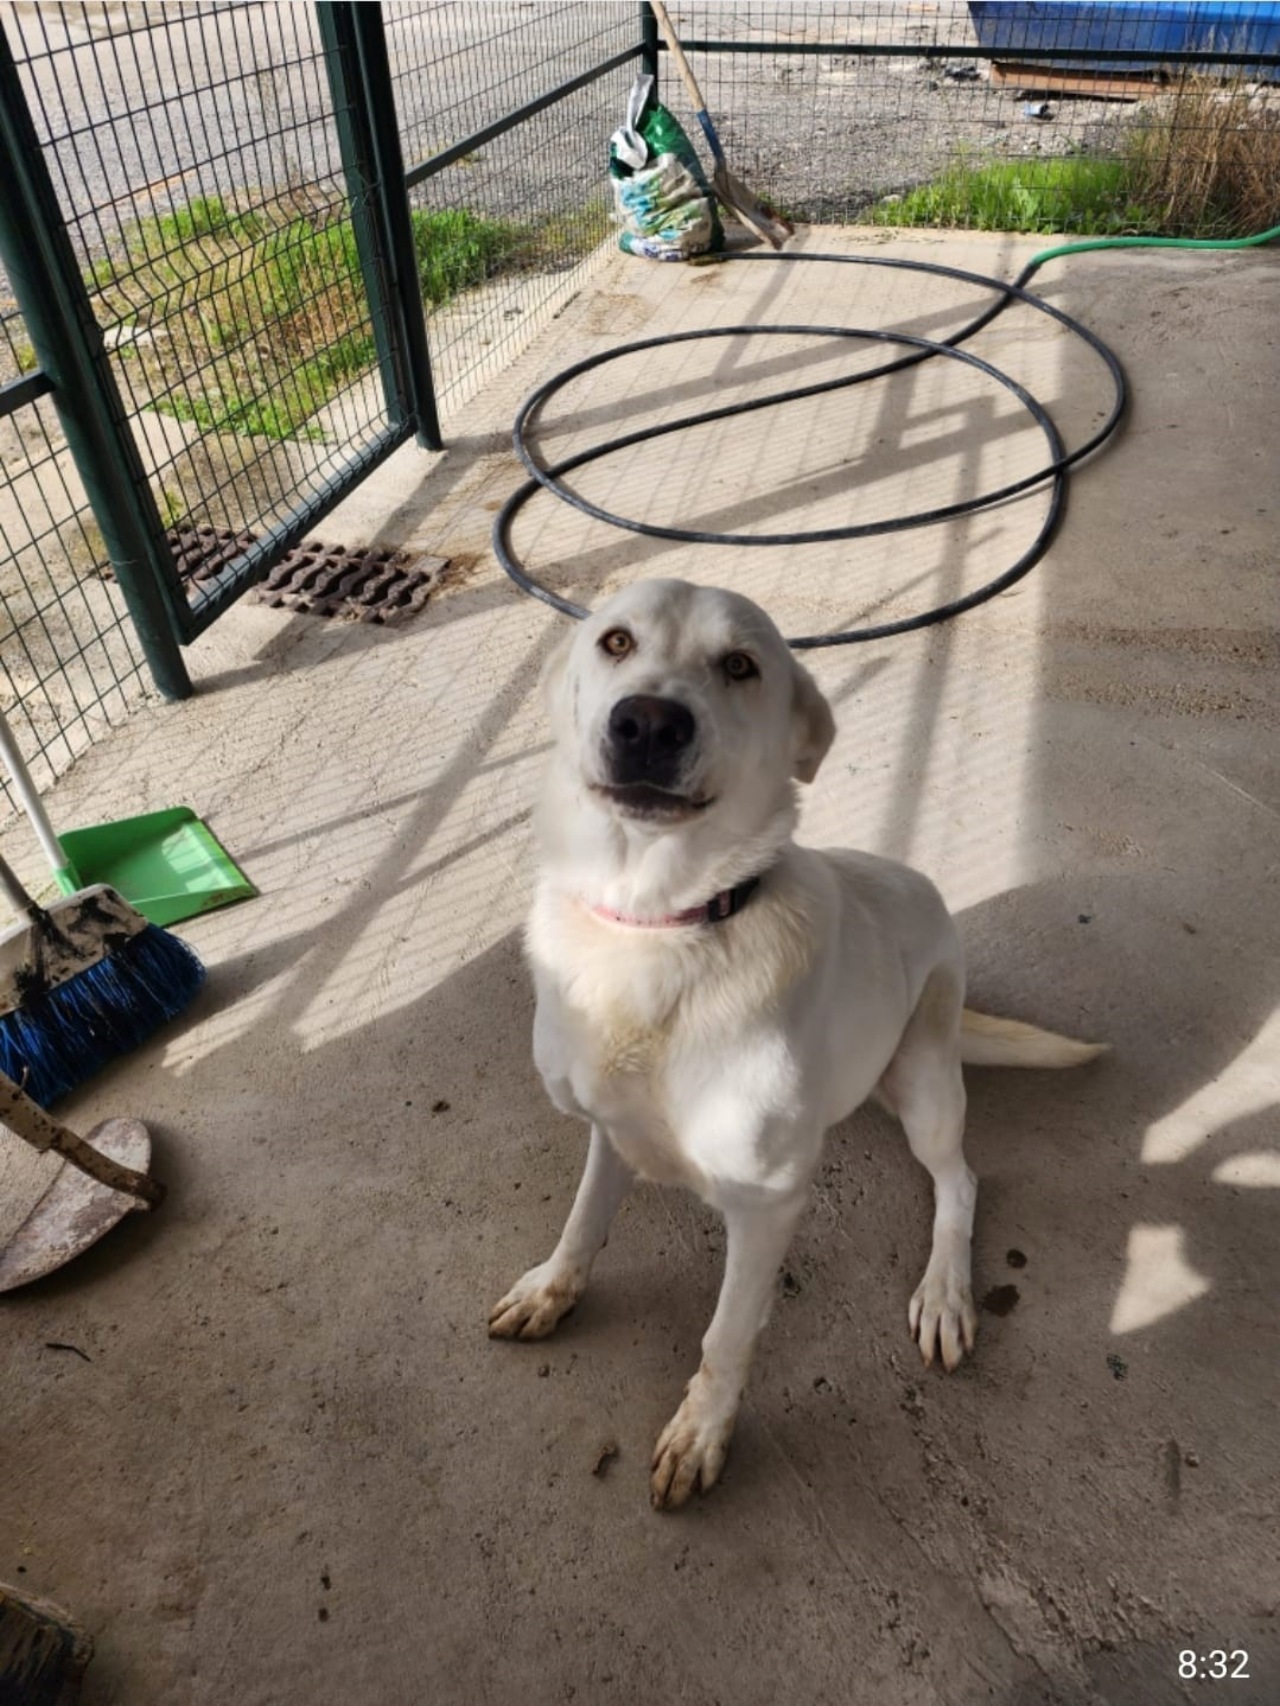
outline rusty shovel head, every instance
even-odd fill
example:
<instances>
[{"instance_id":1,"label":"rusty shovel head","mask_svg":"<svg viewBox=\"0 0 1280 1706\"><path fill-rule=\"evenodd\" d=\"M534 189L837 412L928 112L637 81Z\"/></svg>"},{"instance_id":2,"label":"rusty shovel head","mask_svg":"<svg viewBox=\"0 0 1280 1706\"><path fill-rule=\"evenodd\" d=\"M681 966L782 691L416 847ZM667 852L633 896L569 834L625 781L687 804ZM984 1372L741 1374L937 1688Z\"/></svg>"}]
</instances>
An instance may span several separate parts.
<instances>
[{"instance_id":1,"label":"rusty shovel head","mask_svg":"<svg viewBox=\"0 0 1280 1706\"><path fill-rule=\"evenodd\" d=\"M0 1250L0 1292L11 1290L47 1275L87 1249L130 1212L142 1206L135 1197L100 1183L68 1162L52 1173L50 1184ZM152 1146L146 1126L136 1119L116 1118L101 1122L88 1135L87 1141L99 1152L140 1173L147 1170Z\"/></svg>"}]
</instances>

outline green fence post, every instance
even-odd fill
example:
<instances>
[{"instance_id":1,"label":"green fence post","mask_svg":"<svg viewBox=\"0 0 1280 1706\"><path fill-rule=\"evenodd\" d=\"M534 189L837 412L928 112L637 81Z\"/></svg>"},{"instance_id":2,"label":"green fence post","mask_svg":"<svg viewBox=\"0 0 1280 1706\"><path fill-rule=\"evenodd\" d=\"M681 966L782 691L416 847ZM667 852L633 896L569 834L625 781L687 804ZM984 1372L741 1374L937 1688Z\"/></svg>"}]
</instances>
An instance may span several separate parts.
<instances>
[{"instance_id":1,"label":"green fence post","mask_svg":"<svg viewBox=\"0 0 1280 1706\"><path fill-rule=\"evenodd\" d=\"M412 419L420 446L434 451L443 448L431 366L381 5L340 0L317 0L316 8L363 278L369 299L387 408L396 425Z\"/></svg>"},{"instance_id":2,"label":"green fence post","mask_svg":"<svg viewBox=\"0 0 1280 1706\"><path fill-rule=\"evenodd\" d=\"M172 599L181 596L168 542L107 357L38 139L8 40L0 29L0 254L40 367L47 374L58 417L157 689L168 699L188 698L194 690L179 647L179 616Z\"/></svg>"}]
</instances>

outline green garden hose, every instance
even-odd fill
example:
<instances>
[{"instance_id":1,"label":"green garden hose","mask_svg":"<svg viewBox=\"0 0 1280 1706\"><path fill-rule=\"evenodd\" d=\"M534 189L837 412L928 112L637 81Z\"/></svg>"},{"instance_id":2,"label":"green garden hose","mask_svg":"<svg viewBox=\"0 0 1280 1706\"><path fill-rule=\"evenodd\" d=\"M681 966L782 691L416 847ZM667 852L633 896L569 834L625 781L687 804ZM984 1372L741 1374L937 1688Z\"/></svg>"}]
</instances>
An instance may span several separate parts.
<instances>
[{"instance_id":1,"label":"green garden hose","mask_svg":"<svg viewBox=\"0 0 1280 1706\"><path fill-rule=\"evenodd\" d=\"M1212 250L1235 250L1262 245L1280 238L1280 225L1255 235L1233 239L1198 239L1149 236L1126 236L1091 239L1069 243L1048 249L1033 257L1023 273L1031 273L1052 259L1096 250L1141 247Z\"/></svg>"}]
</instances>

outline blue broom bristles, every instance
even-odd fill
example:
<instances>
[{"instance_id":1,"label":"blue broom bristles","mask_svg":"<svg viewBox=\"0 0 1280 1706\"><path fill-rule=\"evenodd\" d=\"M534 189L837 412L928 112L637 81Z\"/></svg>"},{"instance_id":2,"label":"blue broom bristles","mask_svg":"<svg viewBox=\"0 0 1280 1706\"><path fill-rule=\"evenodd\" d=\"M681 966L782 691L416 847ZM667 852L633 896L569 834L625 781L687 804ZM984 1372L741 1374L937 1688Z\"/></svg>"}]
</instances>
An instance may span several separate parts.
<instances>
[{"instance_id":1,"label":"blue broom bristles","mask_svg":"<svg viewBox=\"0 0 1280 1706\"><path fill-rule=\"evenodd\" d=\"M205 979L205 967L190 946L151 923L94 964L55 987L31 998L0 1021L0 1071L20 1085L28 1096L45 1108L119 1056L134 1049L187 1006Z\"/></svg>"}]
</instances>

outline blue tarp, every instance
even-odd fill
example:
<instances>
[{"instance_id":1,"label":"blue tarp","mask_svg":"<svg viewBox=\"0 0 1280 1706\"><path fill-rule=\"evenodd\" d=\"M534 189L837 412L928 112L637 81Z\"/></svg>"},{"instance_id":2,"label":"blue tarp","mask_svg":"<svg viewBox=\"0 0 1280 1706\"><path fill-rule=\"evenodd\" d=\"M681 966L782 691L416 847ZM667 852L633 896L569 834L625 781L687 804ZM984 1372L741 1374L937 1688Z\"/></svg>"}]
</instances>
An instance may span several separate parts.
<instances>
[{"instance_id":1,"label":"blue tarp","mask_svg":"<svg viewBox=\"0 0 1280 1706\"><path fill-rule=\"evenodd\" d=\"M1249 55L1280 55L1280 4L1210 3L1206 0L1128 0L979 0L970 0L969 10L981 48L993 58L1017 61L1031 57L1037 49L1076 50L1082 57L1054 59L1053 68L1142 72L1160 68L1171 54L1193 52L1231 53L1241 62L1229 68L1205 64L1205 71L1231 69L1253 79L1279 79L1280 67L1259 65ZM1149 58L1106 63L1107 51L1149 54Z\"/></svg>"}]
</instances>

